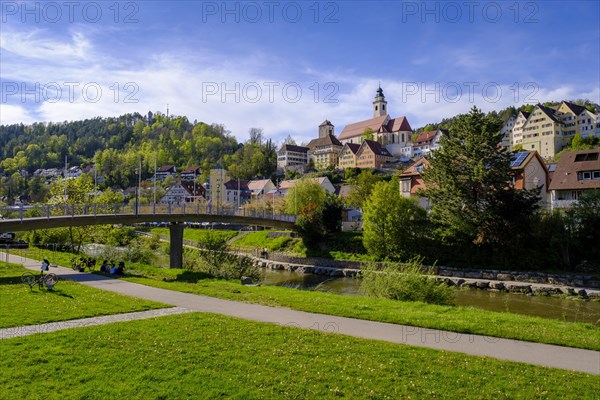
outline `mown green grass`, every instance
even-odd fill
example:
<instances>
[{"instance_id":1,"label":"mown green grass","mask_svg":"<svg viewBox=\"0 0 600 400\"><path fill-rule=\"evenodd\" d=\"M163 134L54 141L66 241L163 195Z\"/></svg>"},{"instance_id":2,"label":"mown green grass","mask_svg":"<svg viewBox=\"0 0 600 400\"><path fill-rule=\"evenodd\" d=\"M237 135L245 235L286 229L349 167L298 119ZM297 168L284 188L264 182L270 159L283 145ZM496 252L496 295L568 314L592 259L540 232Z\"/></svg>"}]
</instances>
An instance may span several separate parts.
<instances>
[{"instance_id":1,"label":"mown green grass","mask_svg":"<svg viewBox=\"0 0 600 400\"><path fill-rule=\"evenodd\" d=\"M32 290L27 286L21 283L20 278L23 273L28 271L22 266L0 262L0 328L37 324L81 318L137 311L160 308L169 306L160 303L138 299L93 288L73 282L61 280L52 292L45 289L40 290L36 287Z\"/></svg>"},{"instance_id":2,"label":"mown green grass","mask_svg":"<svg viewBox=\"0 0 600 400\"><path fill-rule=\"evenodd\" d=\"M490 336L589 349L600 350L600 327L589 323L571 322L507 313L488 311L470 307L457 307L432 305L419 302L407 302L360 296L346 296L315 291L305 291L273 286L264 286L254 287L242 286L237 282L209 279L203 274L180 269L169 269L141 264L131 264L126 269L126 280L150 286L232 300L287 308L304 311L376 321L447 330L455 332L477 334Z\"/></svg>"},{"instance_id":3,"label":"mown green grass","mask_svg":"<svg viewBox=\"0 0 600 400\"><path fill-rule=\"evenodd\" d=\"M258 248L266 248L272 251L279 251L292 246L300 241L300 239L287 236L283 236L271 238L269 237L269 233L274 232L282 232L280 231L274 231L265 230L261 231L250 232L235 240L232 244L235 248L242 248L246 250L252 250Z\"/></svg>"},{"instance_id":4,"label":"mown green grass","mask_svg":"<svg viewBox=\"0 0 600 400\"><path fill-rule=\"evenodd\" d=\"M210 314L194 313L69 330L0 341L0 384L5 399L43 398L154 399L188 398L199 399L230 398L240 399L317 398L378 399L430 398L503 399L523 398L530 399L563 398L594 399L600 389L597 376L427 349L248 321Z\"/></svg>"},{"instance_id":5,"label":"mown green grass","mask_svg":"<svg viewBox=\"0 0 600 400\"><path fill-rule=\"evenodd\" d=\"M468 333L589 349L600 350L600 328L592 324L569 322L515 314L494 312L468 307L439 306L418 302L405 302L361 296L346 296L315 291L305 291L273 286L247 287L235 282L205 279L194 280L194 273L182 271L177 275L171 270L167 276L159 277L156 270L152 278L128 276L123 279L145 285L220 298L318 313L391 323L447 330L455 332ZM190 282L182 282L183 278Z\"/></svg>"},{"instance_id":6,"label":"mown green grass","mask_svg":"<svg viewBox=\"0 0 600 400\"><path fill-rule=\"evenodd\" d=\"M184 239L187 240L195 241L199 243L206 243L208 235L218 238L222 240L227 241L233 238L238 235L238 231L217 230L195 229L187 228L189 229L184 229ZM168 228L152 228L149 233L156 233L160 235L168 237L170 233Z\"/></svg>"}]
</instances>

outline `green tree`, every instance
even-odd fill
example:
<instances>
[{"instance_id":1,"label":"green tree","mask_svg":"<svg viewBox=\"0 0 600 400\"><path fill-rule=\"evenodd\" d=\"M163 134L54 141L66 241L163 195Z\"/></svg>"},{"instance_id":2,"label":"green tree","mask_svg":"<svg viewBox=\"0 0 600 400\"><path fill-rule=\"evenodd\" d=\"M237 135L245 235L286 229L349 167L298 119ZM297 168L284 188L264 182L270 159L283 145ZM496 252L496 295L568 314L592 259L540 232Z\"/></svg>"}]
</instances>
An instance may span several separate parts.
<instances>
[{"instance_id":1,"label":"green tree","mask_svg":"<svg viewBox=\"0 0 600 400\"><path fill-rule=\"evenodd\" d=\"M600 243L600 190L597 189L583 192L580 196L577 203L569 212L574 224L574 230L573 234L579 253L579 258L590 261L596 262L596 270L600 272L600 246L597 245Z\"/></svg>"},{"instance_id":2,"label":"green tree","mask_svg":"<svg viewBox=\"0 0 600 400\"><path fill-rule=\"evenodd\" d=\"M364 203L371 193L376 183L380 182L383 179L372 170L364 170L351 181L351 188L350 188L347 200L347 204L351 205L357 209L362 209Z\"/></svg>"},{"instance_id":3,"label":"green tree","mask_svg":"<svg viewBox=\"0 0 600 400\"><path fill-rule=\"evenodd\" d=\"M325 202L327 191L311 178L307 177L304 177L295 181L295 185L289 189L285 197L284 201L285 212L289 214L298 214L301 210L310 206L320 211L322 211Z\"/></svg>"},{"instance_id":4,"label":"green tree","mask_svg":"<svg viewBox=\"0 0 600 400\"><path fill-rule=\"evenodd\" d=\"M284 209L287 214L297 214L297 219L296 223L298 230L307 246L311 246L317 243L323 236L326 233L323 221L323 212L325 204L326 192L318 183L307 177L304 177L296 181L295 185L288 192L284 200Z\"/></svg>"},{"instance_id":5,"label":"green tree","mask_svg":"<svg viewBox=\"0 0 600 400\"><path fill-rule=\"evenodd\" d=\"M341 231L342 219L342 212L344 208L341 199L337 195L328 193L326 195L322 213L323 223L324 228L327 233L332 233Z\"/></svg>"},{"instance_id":6,"label":"green tree","mask_svg":"<svg viewBox=\"0 0 600 400\"><path fill-rule=\"evenodd\" d=\"M374 133L373 129L370 128L366 128L362 134L362 139L365 140L374 140Z\"/></svg>"},{"instance_id":7,"label":"green tree","mask_svg":"<svg viewBox=\"0 0 600 400\"><path fill-rule=\"evenodd\" d=\"M375 186L372 193L365 203L363 209L363 243L368 252L379 259L389 258L394 259L407 259L417 255L418 241L424 236L426 225L426 211L417 205L416 201L400 196L397 179L389 182L378 182Z\"/></svg>"},{"instance_id":8,"label":"green tree","mask_svg":"<svg viewBox=\"0 0 600 400\"><path fill-rule=\"evenodd\" d=\"M570 145L570 150L572 151L585 150L591 148L582 137L581 135L577 134L573 137L573 138Z\"/></svg>"},{"instance_id":9,"label":"green tree","mask_svg":"<svg viewBox=\"0 0 600 400\"><path fill-rule=\"evenodd\" d=\"M512 173L510 165L511 155L499 147L502 138L500 132L501 121L497 117L484 115L480 110L474 107L469 114L461 115L454 119L450 127L450 134L442 138L441 147L430 161L431 167L422 173L427 189L422 193L432 202L431 219L437 225L436 234L445 243L473 243L479 245L498 245L511 240L511 229L517 227L522 230L537 209L537 193L521 190L517 191L510 184ZM526 221L518 221L523 217Z\"/></svg>"}]
</instances>

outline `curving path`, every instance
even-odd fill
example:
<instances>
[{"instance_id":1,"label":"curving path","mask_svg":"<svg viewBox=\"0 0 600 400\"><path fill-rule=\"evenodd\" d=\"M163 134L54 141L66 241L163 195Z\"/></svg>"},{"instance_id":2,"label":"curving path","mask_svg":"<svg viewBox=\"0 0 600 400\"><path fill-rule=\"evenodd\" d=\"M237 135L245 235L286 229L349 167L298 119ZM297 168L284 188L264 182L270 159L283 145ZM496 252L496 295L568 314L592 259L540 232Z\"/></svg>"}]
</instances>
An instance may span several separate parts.
<instances>
[{"instance_id":1,"label":"curving path","mask_svg":"<svg viewBox=\"0 0 600 400\"><path fill-rule=\"evenodd\" d=\"M600 375L600 352L596 351L476 335L370 321L326 315L231 301L151 287L98 275L75 272L71 269L57 267L50 270L63 278L71 280L93 287L145 299L152 300L195 311L215 313L249 320L290 326L389 342L456 352L505 360ZM28 258L0 253L0 259L17 264L22 264L28 269L39 270L39 262Z\"/></svg>"}]
</instances>

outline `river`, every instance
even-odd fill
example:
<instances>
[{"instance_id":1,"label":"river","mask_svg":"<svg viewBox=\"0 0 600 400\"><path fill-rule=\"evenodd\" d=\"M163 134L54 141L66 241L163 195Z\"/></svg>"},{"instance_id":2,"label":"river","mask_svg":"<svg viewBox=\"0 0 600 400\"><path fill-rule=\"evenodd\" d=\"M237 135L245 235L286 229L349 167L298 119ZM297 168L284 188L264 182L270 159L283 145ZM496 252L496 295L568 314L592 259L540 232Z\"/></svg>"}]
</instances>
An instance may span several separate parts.
<instances>
[{"instance_id":1,"label":"river","mask_svg":"<svg viewBox=\"0 0 600 400\"><path fill-rule=\"evenodd\" d=\"M513 313L574 322L586 322L600 324L600 301L584 301L578 298L570 297L546 296L532 296L503 292L495 292L487 290L465 289L456 290L455 305L460 306L469 306L492 311ZM325 276L310 274L303 274L287 271L281 271L265 270L263 284L282 286L304 290L316 290L345 295L359 295L360 279L352 278L330 278Z\"/></svg>"}]
</instances>

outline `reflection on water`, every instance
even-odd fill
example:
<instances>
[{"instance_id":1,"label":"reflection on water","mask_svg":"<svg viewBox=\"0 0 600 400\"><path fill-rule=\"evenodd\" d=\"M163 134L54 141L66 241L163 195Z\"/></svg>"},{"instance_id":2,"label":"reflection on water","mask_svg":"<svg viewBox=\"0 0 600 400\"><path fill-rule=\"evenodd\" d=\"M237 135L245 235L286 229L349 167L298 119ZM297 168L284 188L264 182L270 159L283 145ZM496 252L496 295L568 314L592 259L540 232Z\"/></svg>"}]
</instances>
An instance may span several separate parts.
<instances>
[{"instance_id":1,"label":"reflection on water","mask_svg":"<svg viewBox=\"0 0 600 400\"><path fill-rule=\"evenodd\" d=\"M472 289L457 290L455 302L459 306L470 306L491 311L506 312L562 320L572 322L588 322L600 324L600 301L582 301L578 299L546 296L529 296L511 293ZM263 284L282 286L304 290L316 290L346 295L359 295L360 279L350 278L331 278L324 276L309 274L303 274L287 271L279 271L265 270Z\"/></svg>"}]
</instances>

